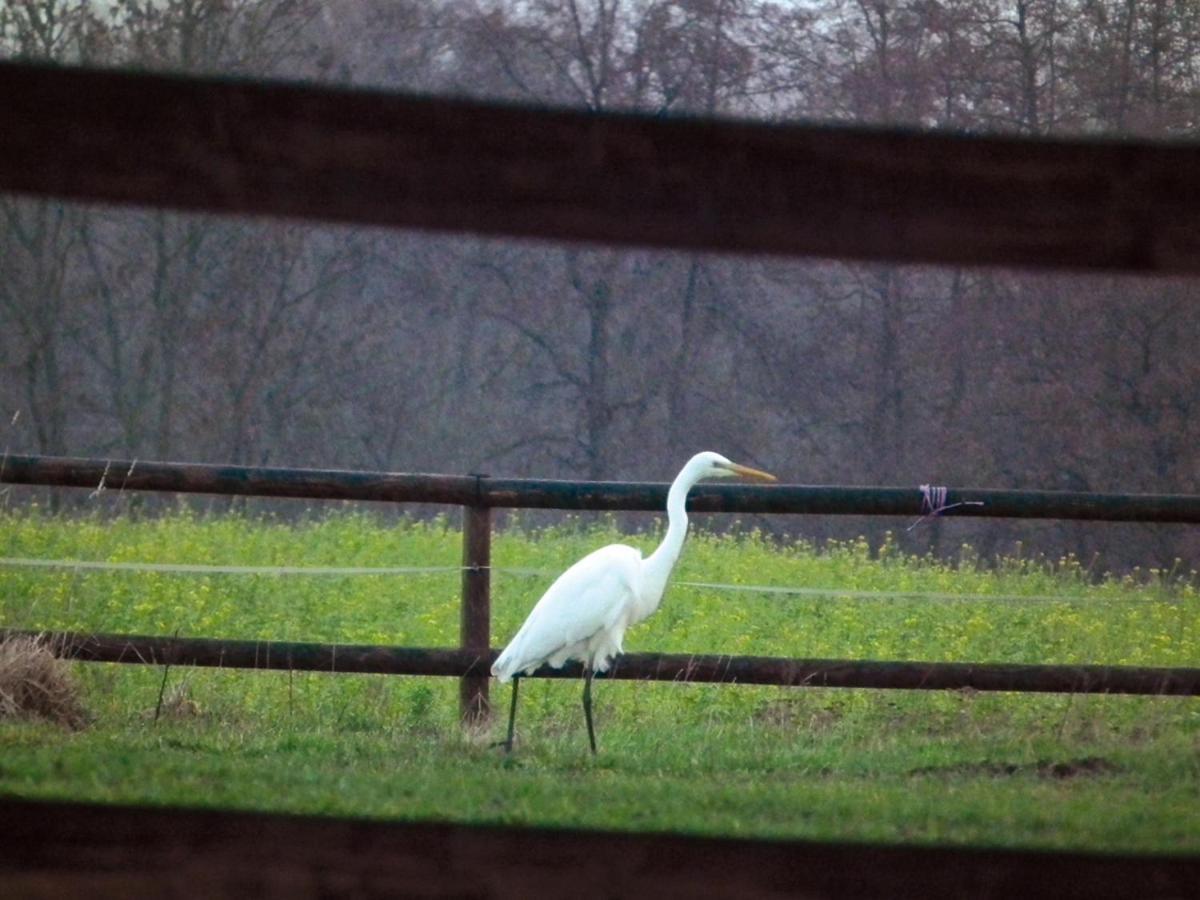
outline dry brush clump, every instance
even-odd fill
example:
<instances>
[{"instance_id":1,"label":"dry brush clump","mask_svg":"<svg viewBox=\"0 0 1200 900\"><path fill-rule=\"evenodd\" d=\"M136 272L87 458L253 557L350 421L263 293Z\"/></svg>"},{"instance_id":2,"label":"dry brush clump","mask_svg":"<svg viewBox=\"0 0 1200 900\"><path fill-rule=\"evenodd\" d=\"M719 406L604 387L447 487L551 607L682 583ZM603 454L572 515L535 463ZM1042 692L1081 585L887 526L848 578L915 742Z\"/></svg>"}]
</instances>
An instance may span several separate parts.
<instances>
[{"instance_id":1,"label":"dry brush clump","mask_svg":"<svg viewBox=\"0 0 1200 900\"><path fill-rule=\"evenodd\" d=\"M23 717L40 717L71 728L82 728L87 722L87 715L79 696L79 689L67 663L57 657L44 639L36 636L18 636L0 639L0 719Z\"/></svg>"}]
</instances>

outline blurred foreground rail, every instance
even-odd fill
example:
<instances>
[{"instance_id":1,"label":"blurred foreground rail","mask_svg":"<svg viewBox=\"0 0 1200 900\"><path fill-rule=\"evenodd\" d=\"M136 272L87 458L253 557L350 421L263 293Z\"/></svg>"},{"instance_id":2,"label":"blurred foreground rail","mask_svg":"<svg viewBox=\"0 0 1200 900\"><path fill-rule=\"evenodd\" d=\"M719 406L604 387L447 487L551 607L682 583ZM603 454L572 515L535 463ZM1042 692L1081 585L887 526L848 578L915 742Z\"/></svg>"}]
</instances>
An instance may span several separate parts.
<instances>
[{"instance_id":1,"label":"blurred foreground rail","mask_svg":"<svg viewBox=\"0 0 1200 900\"><path fill-rule=\"evenodd\" d=\"M518 898L561 895L581 897L684 896L746 900L792 896L811 898L957 898L1046 897L1097 900L1180 898L1194 895L1200 880L1200 858L962 848L776 841L440 823L383 822L340 818L0 799L0 895L7 897L130 898L171 896L328 898L396 896Z\"/></svg>"},{"instance_id":2,"label":"blurred foreground rail","mask_svg":"<svg viewBox=\"0 0 1200 900\"><path fill-rule=\"evenodd\" d=\"M1200 148L1185 141L1098 138L1050 139L805 123L776 123L543 108L323 85L65 67L9 61L0 63L0 131L0 190L74 200L447 231L696 250L951 264L1029 266L1154 273L1200 272Z\"/></svg>"}]
</instances>

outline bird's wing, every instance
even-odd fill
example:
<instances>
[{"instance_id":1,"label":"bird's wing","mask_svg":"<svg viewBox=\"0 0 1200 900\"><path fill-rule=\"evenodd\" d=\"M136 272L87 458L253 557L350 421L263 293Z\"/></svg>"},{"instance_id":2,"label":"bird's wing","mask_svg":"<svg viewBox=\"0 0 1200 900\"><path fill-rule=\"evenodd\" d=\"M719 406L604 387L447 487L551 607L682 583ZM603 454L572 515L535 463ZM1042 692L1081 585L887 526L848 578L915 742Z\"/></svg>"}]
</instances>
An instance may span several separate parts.
<instances>
[{"instance_id":1,"label":"bird's wing","mask_svg":"<svg viewBox=\"0 0 1200 900\"><path fill-rule=\"evenodd\" d=\"M573 565L557 578L538 602L516 635L497 660L493 672L503 680L541 664L562 651L586 641L602 630L611 630L619 623L635 597L636 580L641 558L639 551L625 545L611 545L593 552Z\"/></svg>"}]
</instances>

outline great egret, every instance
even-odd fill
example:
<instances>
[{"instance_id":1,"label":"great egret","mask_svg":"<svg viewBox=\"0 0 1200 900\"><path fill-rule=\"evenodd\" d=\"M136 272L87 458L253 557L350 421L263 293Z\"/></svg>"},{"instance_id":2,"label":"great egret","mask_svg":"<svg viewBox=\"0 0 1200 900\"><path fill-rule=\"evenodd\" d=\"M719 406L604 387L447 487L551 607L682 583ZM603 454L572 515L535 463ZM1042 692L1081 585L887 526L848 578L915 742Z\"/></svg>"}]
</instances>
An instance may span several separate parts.
<instances>
[{"instance_id":1,"label":"great egret","mask_svg":"<svg viewBox=\"0 0 1200 900\"><path fill-rule=\"evenodd\" d=\"M679 557L687 533L686 497L691 488L703 478L740 476L765 481L777 480L771 474L734 463L715 452L701 452L690 458L670 486L667 501L668 528L661 545L645 560L638 549L617 543L596 550L572 565L552 583L490 670L501 683L513 680L512 695L505 750L511 752L520 675L528 674L547 662L556 669L572 658L584 662L583 704L592 754L597 753L590 696L594 673L607 671L611 657L622 652L622 642L626 629L650 616L660 604L672 568Z\"/></svg>"}]
</instances>

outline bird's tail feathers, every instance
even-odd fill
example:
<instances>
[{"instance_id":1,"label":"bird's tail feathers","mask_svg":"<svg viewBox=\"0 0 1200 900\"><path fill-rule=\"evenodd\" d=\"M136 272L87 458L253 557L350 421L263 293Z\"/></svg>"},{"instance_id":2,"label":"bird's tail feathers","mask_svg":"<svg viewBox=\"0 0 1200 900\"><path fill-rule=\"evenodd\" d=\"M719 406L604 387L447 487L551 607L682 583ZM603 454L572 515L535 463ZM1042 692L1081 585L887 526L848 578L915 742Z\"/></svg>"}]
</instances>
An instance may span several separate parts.
<instances>
[{"instance_id":1,"label":"bird's tail feathers","mask_svg":"<svg viewBox=\"0 0 1200 900\"><path fill-rule=\"evenodd\" d=\"M491 674L502 684L507 683L515 673L513 664L513 660L510 654L503 652L497 659L491 668Z\"/></svg>"}]
</instances>

